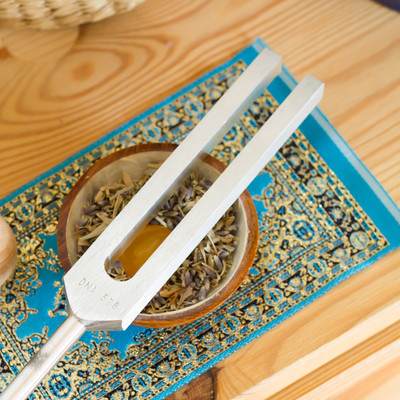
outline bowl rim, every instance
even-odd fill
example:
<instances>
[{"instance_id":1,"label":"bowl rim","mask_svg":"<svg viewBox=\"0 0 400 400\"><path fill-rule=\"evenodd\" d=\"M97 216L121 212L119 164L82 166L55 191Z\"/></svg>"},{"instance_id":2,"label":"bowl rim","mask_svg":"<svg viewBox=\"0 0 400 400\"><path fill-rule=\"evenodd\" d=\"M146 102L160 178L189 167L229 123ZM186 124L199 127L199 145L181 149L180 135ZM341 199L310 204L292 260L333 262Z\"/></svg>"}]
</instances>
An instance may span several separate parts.
<instances>
[{"instance_id":1,"label":"bowl rim","mask_svg":"<svg viewBox=\"0 0 400 400\"><path fill-rule=\"evenodd\" d=\"M204 316L225 302L236 290L244 280L254 260L258 245L258 218L255 206L249 193L246 189L238 199L241 203L246 216L247 234L247 243L241 260L229 282L212 296L195 305L178 310L159 314L139 314L131 324L146 327L171 327L192 322ZM95 175L110 164L125 157L131 156L138 153L158 151L172 152L179 146L172 143L148 143L135 145L117 151L98 160L79 178L65 198L60 210L57 229L57 243L59 259L64 272L68 271L72 266L68 253L66 238L66 230L70 209L76 197L85 184ZM221 173L227 167L221 162L205 152L200 155L201 160L207 163Z\"/></svg>"}]
</instances>

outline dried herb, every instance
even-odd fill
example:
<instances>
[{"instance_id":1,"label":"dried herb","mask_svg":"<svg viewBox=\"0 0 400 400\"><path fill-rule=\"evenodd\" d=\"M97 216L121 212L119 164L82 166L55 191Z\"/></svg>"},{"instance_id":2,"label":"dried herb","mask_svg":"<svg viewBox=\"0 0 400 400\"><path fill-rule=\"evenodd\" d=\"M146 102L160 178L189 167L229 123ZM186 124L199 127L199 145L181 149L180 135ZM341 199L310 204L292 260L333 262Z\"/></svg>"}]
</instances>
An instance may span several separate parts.
<instances>
[{"instance_id":1,"label":"dried herb","mask_svg":"<svg viewBox=\"0 0 400 400\"><path fill-rule=\"evenodd\" d=\"M205 299L212 289L217 287L232 265L232 256L237 244L237 229L233 208L231 207L155 296L142 312L151 314L177 310L194 304ZM100 188L82 211L82 215L77 225L78 256L82 255L113 219L140 189L159 165L150 165L150 170L138 181L132 181L128 174L124 172L121 182ZM169 200L164 204L150 224L160 224L173 230L213 183L209 180L202 178L193 173ZM119 260L110 267L108 272L115 280L129 280Z\"/></svg>"}]
</instances>

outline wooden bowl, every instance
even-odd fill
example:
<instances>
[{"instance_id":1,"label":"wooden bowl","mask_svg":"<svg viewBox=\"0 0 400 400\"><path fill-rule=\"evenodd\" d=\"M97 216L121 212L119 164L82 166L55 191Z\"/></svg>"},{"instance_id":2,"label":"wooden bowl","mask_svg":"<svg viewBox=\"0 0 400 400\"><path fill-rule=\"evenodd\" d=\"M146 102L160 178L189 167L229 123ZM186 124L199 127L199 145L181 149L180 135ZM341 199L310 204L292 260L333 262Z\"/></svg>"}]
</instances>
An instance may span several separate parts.
<instances>
[{"instance_id":1,"label":"wooden bowl","mask_svg":"<svg viewBox=\"0 0 400 400\"><path fill-rule=\"evenodd\" d=\"M5 219L0 216L0 286L9 278L14 271L16 266L17 254L17 246L15 238L12 230L7 223Z\"/></svg>"},{"instance_id":2,"label":"wooden bowl","mask_svg":"<svg viewBox=\"0 0 400 400\"><path fill-rule=\"evenodd\" d=\"M73 237L76 224L80 217L82 209L85 205L88 197L93 195L101 186L115 182L120 179L122 170L126 170L135 180L142 177L148 163L155 163L166 159L177 146L173 144L152 144L134 146L114 153L98 161L80 178L66 198L60 212L57 234L57 240L59 256L64 272L68 271L77 259L77 245ZM238 246L234 252L232 267L217 287L212 290L204 300L179 310L155 314L140 313L133 324L148 327L169 327L191 322L205 315L220 305L231 296L243 281L254 260L258 242L258 219L256 210L250 195L246 190L234 204L237 226ZM195 163L191 170L196 170L205 178L213 180L225 169L224 164L207 154L203 154Z\"/></svg>"}]
</instances>

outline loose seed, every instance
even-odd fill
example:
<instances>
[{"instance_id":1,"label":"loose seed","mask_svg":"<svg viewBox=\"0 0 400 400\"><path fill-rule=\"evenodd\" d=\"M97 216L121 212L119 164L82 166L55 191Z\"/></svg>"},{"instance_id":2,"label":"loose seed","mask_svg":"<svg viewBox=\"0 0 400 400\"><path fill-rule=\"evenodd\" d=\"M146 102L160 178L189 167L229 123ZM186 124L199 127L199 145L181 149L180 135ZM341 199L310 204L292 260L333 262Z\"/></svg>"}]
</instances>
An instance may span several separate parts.
<instances>
[{"instance_id":1,"label":"loose seed","mask_svg":"<svg viewBox=\"0 0 400 400\"><path fill-rule=\"evenodd\" d=\"M232 255L237 245L237 240L234 235L237 230L232 206L172 276L169 280L146 307L143 312L153 314L175 310L194 304L205 299L211 288L216 288L232 264ZM77 242L78 256L81 256L122 209L147 181L151 176L147 175L134 182L125 171L119 183L102 187L82 210L82 215L77 224ZM212 184L211 180L199 178L196 174L192 174L188 179L172 196L150 222L152 225L156 224L165 226L172 230L176 227ZM129 280L120 262L115 262L107 271L115 280ZM149 169L149 174L153 173L160 164Z\"/></svg>"},{"instance_id":2,"label":"loose seed","mask_svg":"<svg viewBox=\"0 0 400 400\"><path fill-rule=\"evenodd\" d=\"M206 295L206 290L204 286L202 287L201 288L199 292L198 298L200 301L205 299Z\"/></svg>"}]
</instances>

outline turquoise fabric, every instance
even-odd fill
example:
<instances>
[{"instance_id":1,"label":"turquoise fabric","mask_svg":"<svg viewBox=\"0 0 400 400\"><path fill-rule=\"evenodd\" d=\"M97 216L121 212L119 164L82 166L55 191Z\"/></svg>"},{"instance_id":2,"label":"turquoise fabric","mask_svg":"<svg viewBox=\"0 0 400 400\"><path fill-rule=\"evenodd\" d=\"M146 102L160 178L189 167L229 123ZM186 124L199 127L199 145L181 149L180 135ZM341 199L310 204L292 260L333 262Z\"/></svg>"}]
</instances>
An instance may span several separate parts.
<instances>
[{"instance_id":1,"label":"turquoise fabric","mask_svg":"<svg viewBox=\"0 0 400 400\"><path fill-rule=\"evenodd\" d=\"M273 159L249 186L259 216L260 240L256 260L242 286L228 301L212 313L193 323L176 328L148 329L133 325L123 332L87 332L47 377L30 398L37 399L162 399L257 337L263 334L325 293L345 279L370 265L400 245L400 211L378 183L332 126L320 110L316 108ZM17 272L0 290L1 319L0 327L0 389L4 387L64 320L67 314L56 242L57 217L63 199L82 173L99 158L125 147L144 142L179 142L265 46L261 39L257 41L228 61L152 108L113 131L67 160L0 201L0 213L11 225L17 238L19 249L19 260ZM295 86L296 82L285 66L282 72L238 122L214 150L213 155L228 164Z\"/></svg>"}]
</instances>

